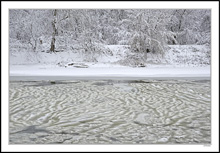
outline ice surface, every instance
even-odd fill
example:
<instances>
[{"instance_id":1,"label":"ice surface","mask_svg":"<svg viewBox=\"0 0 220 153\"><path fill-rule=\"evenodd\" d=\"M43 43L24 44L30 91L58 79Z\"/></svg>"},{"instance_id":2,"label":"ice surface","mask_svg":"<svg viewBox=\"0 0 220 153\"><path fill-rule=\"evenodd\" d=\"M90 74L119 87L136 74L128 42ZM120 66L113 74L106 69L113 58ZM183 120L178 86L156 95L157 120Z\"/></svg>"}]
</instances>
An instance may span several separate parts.
<instances>
[{"instance_id":1,"label":"ice surface","mask_svg":"<svg viewBox=\"0 0 220 153\"><path fill-rule=\"evenodd\" d=\"M43 82L39 81L31 82L10 82L9 97L10 106L9 109L10 144L54 144L58 143L77 144L132 144L136 143L151 144L174 144L178 143L185 144L211 144L211 101L210 96L211 94L210 81L178 80L146 80L138 82L132 81L89 81L66 81L53 84L48 83L45 87Z\"/></svg>"}]
</instances>

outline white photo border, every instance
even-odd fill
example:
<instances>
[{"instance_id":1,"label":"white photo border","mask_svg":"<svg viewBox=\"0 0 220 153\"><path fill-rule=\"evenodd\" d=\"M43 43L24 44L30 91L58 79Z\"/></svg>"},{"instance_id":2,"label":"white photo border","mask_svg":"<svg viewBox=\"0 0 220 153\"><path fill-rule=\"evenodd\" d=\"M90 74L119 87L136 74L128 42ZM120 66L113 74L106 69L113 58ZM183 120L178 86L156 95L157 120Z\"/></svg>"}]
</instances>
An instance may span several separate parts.
<instances>
[{"instance_id":1,"label":"white photo border","mask_svg":"<svg viewBox=\"0 0 220 153\"><path fill-rule=\"evenodd\" d=\"M219 1L213 1L190 2L174 1L163 1L159 2L137 1L111 2L105 1L99 2L95 1L73 2L75 1L70 2L62 1L40 2L28 1L30 2L18 1L5 2L1 2L1 17L2 21L1 30L2 35L1 36L2 43L1 54L1 68L2 72L1 89L1 123L2 128L1 135L2 151L48 151L60 152L77 151L129 151L129 152L133 151L137 152L144 151L167 151L171 152L176 151L219 151L219 82ZM8 105L9 101L8 97L9 91L9 34L9 25L8 27L9 19L9 9L54 9L52 8L67 9L118 9L127 9L179 9L183 8L192 9L211 9L212 18L211 21L212 37L211 66L211 73L212 109L212 126L211 124L212 132L211 146L197 145L129 145L69 145L9 145L8 130L9 129L8 124L9 120L8 113Z\"/></svg>"}]
</instances>

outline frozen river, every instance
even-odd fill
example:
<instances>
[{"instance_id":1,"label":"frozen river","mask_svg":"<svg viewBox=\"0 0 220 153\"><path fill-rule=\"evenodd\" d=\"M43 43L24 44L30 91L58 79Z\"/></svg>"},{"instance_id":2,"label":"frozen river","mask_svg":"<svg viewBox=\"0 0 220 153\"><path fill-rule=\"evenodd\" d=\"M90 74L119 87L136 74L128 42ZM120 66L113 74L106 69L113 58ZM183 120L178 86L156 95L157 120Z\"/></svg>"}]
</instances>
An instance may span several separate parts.
<instances>
[{"instance_id":1,"label":"frozen river","mask_svg":"<svg viewBox=\"0 0 220 153\"><path fill-rule=\"evenodd\" d=\"M118 80L111 80L101 81L93 80L87 81L85 80L77 81L10 81L9 88L9 120L9 144L211 144L211 93L210 80L170 80L154 80L132 81L126 80L122 81Z\"/></svg>"}]
</instances>

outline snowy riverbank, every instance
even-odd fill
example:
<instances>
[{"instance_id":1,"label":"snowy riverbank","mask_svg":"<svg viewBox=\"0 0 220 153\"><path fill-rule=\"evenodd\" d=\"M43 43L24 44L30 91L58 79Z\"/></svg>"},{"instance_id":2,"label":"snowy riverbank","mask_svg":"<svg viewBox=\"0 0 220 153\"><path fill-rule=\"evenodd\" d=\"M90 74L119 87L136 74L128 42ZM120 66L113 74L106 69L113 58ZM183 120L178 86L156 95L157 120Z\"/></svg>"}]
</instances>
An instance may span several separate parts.
<instances>
[{"instance_id":1,"label":"snowy riverbank","mask_svg":"<svg viewBox=\"0 0 220 153\"><path fill-rule=\"evenodd\" d=\"M36 52L27 52L20 50L15 50L10 53L10 76L14 77L19 76L19 80L23 77L23 81L24 80L31 76L35 76L34 79L41 80L49 79L53 75L57 79L62 79L62 77L71 79L76 78L80 79L85 78L89 79L94 78L107 79L105 78L113 79L111 78L135 79L142 78L140 79L155 78L193 78L206 78L210 77L210 64L209 48L208 46L200 45L186 45L181 46L177 45L170 46L170 48L162 59L159 55L158 57L150 53L149 52L148 57L146 63L144 63L143 67L135 67L130 65L134 59L132 54L130 50L125 46L121 45L109 45L108 47L113 55L103 55L97 56L97 62L91 62L85 61L88 57L77 52L73 52L69 51L56 53ZM135 61L136 62L140 62L140 60Z\"/></svg>"}]
</instances>

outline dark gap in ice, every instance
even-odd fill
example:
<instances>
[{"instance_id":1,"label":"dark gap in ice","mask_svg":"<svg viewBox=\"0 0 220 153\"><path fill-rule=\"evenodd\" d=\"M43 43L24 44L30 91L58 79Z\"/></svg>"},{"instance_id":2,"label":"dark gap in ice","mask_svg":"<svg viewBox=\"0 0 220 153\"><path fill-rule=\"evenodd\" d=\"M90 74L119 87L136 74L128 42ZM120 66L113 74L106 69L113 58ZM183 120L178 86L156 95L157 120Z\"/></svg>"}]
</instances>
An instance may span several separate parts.
<instances>
[{"instance_id":1,"label":"dark gap in ice","mask_svg":"<svg viewBox=\"0 0 220 153\"><path fill-rule=\"evenodd\" d=\"M107 137L111 140L114 141L119 141L119 140L113 137Z\"/></svg>"},{"instance_id":2,"label":"dark gap in ice","mask_svg":"<svg viewBox=\"0 0 220 153\"><path fill-rule=\"evenodd\" d=\"M91 85L102 86L109 85L113 85L113 83L109 82L96 82Z\"/></svg>"},{"instance_id":3,"label":"dark gap in ice","mask_svg":"<svg viewBox=\"0 0 220 153\"><path fill-rule=\"evenodd\" d=\"M24 87L27 86L37 86L35 87L42 86L56 85L59 84L66 84L77 83L79 82L69 82L55 81L45 81L39 82L40 81L36 82L33 82L36 84L24 85Z\"/></svg>"},{"instance_id":4,"label":"dark gap in ice","mask_svg":"<svg viewBox=\"0 0 220 153\"><path fill-rule=\"evenodd\" d=\"M62 134L65 135L63 134L75 135L76 136L77 135L81 135L78 133L74 133L62 131L63 132L55 132L55 134Z\"/></svg>"},{"instance_id":5,"label":"dark gap in ice","mask_svg":"<svg viewBox=\"0 0 220 153\"><path fill-rule=\"evenodd\" d=\"M92 84L93 85L101 86L110 85L116 84L127 83L127 84L134 83L152 83L152 82L140 80L105 80L107 81L98 82L98 81Z\"/></svg>"},{"instance_id":6,"label":"dark gap in ice","mask_svg":"<svg viewBox=\"0 0 220 153\"><path fill-rule=\"evenodd\" d=\"M23 133L27 133L32 134L40 132L47 133L52 133L50 131L40 128L36 128L36 126L34 125L30 126L27 127L27 128L17 132L11 133L12 134Z\"/></svg>"},{"instance_id":7,"label":"dark gap in ice","mask_svg":"<svg viewBox=\"0 0 220 153\"><path fill-rule=\"evenodd\" d=\"M211 81L209 80L194 80L191 82L200 83L207 83Z\"/></svg>"}]
</instances>

